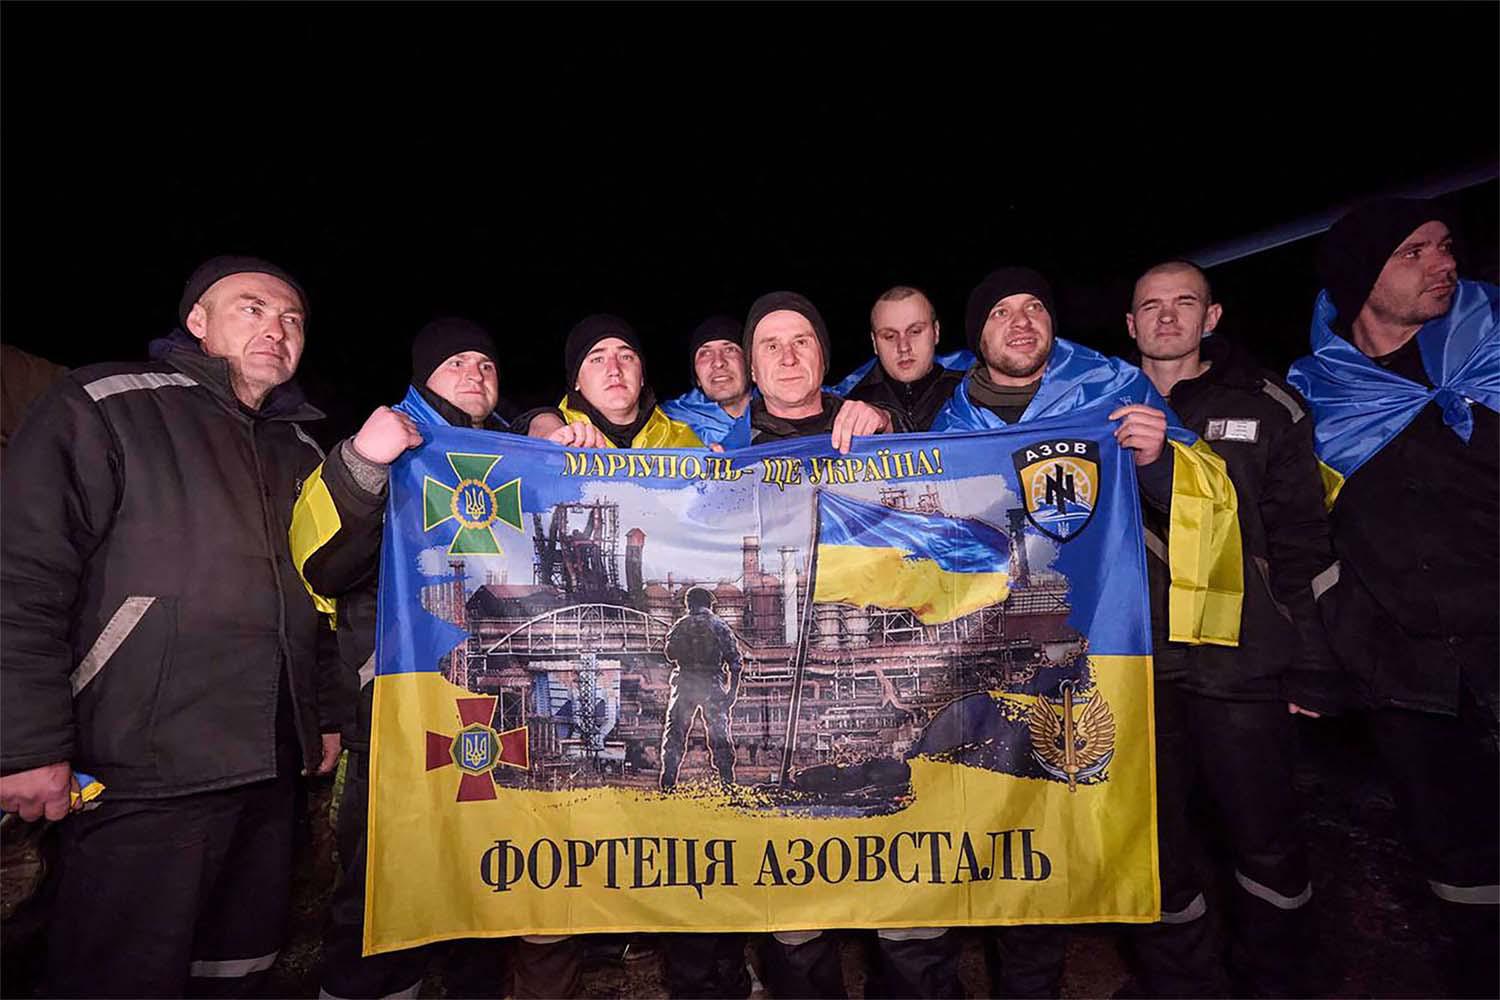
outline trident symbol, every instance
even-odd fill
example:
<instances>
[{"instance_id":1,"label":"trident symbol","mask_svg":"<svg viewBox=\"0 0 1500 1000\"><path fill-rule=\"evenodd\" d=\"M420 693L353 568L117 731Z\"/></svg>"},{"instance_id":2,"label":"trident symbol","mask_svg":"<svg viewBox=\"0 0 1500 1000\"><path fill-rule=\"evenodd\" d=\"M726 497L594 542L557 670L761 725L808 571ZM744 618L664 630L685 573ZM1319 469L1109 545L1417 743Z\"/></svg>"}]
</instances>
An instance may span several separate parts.
<instances>
[{"instance_id":1,"label":"trident symbol","mask_svg":"<svg viewBox=\"0 0 1500 1000\"><path fill-rule=\"evenodd\" d=\"M470 520L476 522L484 520L486 516L486 505L484 497L480 490L473 488L464 491L464 504L465 510Z\"/></svg>"}]
</instances>

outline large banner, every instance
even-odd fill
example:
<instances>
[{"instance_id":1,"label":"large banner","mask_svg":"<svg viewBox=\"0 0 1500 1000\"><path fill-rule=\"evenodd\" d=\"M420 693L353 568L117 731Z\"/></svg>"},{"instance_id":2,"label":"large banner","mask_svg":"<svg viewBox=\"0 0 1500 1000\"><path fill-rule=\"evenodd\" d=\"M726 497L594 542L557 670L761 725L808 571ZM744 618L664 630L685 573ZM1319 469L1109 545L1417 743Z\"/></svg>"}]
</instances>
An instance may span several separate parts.
<instances>
[{"instance_id":1,"label":"large banner","mask_svg":"<svg viewBox=\"0 0 1500 1000\"><path fill-rule=\"evenodd\" d=\"M638 930L708 931L1156 920L1158 912L1148 601L1134 466L1103 420L1048 419L997 433L863 438L843 457L822 436L731 452L582 450L473 430L423 428L427 442L394 466L384 540L376 663L366 952L458 937Z\"/></svg>"}]
</instances>

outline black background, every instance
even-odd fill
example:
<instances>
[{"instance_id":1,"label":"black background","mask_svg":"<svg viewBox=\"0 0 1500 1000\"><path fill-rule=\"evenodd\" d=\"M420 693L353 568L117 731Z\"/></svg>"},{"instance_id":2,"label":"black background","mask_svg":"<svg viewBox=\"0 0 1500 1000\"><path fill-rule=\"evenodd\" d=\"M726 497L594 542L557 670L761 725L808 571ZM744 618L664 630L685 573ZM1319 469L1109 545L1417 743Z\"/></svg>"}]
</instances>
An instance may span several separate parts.
<instances>
[{"instance_id":1,"label":"black background","mask_svg":"<svg viewBox=\"0 0 1500 1000\"><path fill-rule=\"evenodd\" d=\"M554 401L562 388L561 337L586 312L615 310L648 339L648 372L663 397L688 388L685 338L712 311L742 315L755 295L781 286L805 292L825 313L836 345L830 381L869 356L866 314L876 294L898 281L928 289L945 324L944 348L962 345L962 302L977 279L997 264L1028 263L1051 275L1060 292L1060 333L1111 351L1124 350L1123 312L1134 272L1160 257L1186 255L1374 196L1494 171L1497 155L1497 5L833 6L147 6L7 3L0 14L4 340L68 365L136 357L173 323L181 284L196 262L218 252L257 252L302 278L313 300L302 382L331 418L318 432L331 439L404 390L410 337L432 315L465 313L491 326L502 344L502 392L522 405ZM1302 352L1314 293L1311 239L1210 270L1226 315L1222 328L1279 368ZM1449 199L1465 220L1470 273L1495 278L1497 186L1491 179Z\"/></svg>"}]
</instances>

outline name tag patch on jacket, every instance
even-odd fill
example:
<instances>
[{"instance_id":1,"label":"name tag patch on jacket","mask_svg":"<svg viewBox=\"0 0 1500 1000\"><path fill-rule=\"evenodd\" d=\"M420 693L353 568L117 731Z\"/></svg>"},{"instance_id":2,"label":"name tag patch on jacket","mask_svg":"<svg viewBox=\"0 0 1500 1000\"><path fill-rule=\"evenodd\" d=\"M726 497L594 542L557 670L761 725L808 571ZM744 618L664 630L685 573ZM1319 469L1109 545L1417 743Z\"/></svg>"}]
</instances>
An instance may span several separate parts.
<instances>
[{"instance_id":1,"label":"name tag patch on jacket","mask_svg":"<svg viewBox=\"0 0 1500 1000\"><path fill-rule=\"evenodd\" d=\"M1234 441L1254 443L1258 440L1259 420L1252 418L1215 418L1208 421L1203 437L1208 441Z\"/></svg>"}]
</instances>

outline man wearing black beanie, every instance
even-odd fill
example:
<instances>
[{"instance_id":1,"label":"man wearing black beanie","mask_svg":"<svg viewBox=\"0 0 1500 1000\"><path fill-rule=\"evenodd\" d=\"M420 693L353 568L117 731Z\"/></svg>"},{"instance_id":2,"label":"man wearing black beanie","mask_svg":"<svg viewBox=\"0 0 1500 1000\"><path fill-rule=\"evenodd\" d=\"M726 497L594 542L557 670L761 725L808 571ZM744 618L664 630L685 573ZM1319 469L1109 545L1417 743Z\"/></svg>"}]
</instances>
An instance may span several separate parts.
<instances>
[{"instance_id":1,"label":"man wearing black beanie","mask_svg":"<svg viewBox=\"0 0 1500 1000\"><path fill-rule=\"evenodd\" d=\"M565 338L564 363L569 389L557 407L530 412L526 434L570 447L631 448L703 447L703 443L687 424L669 417L657 406L654 392L645 380L644 350L639 335L624 319L608 314L593 314L576 323Z\"/></svg>"},{"instance_id":2,"label":"man wearing black beanie","mask_svg":"<svg viewBox=\"0 0 1500 1000\"><path fill-rule=\"evenodd\" d=\"M339 759L341 727L355 708L336 662L323 655L318 611L292 569L286 539L289 511L323 454L301 424L322 418L293 380L305 344L306 294L289 273L265 260L217 256L192 272L175 313L181 325L150 345L150 360L83 366L60 377L35 401L7 446L0 553L0 810L56 822L61 863L48 938L47 989L52 996L254 994L284 942L294 858L295 802L302 774L330 773ZM85 813L78 788L84 774L104 790Z\"/></svg>"},{"instance_id":3,"label":"man wearing black beanie","mask_svg":"<svg viewBox=\"0 0 1500 1000\"><path fill-rule=\"evenodd\" d=\"M349 756L340 804L338 838L341 869L322 939L320 984L323 995L349 998L400 995L419 987L431 949L416 948L365 957L361 955L365 900L372 683L380 548L390 463L423 441L422 427L445 425L508 433L508 423L495 412L499 397L498 351L492 335L476 322L448 316L426 324L412 341L410 386L400 406L375 409L356 435L340 443L306 482L293 512L291 535L293 558L309 592L328 603L336 600L339 653L351 687L360 688L358 715L343 733ZM514 996L573 996L580 986L579 948L571 938L550 942L517 941ZM497 943L455 942L463 959L448 962L450 979L456 967L479 978L459 988L480 995L493 991L500 970Z\"/></svg>"},{"instance_id":4,"label":"man wearing black beanie","mask_svg":"<svg viewBox=\"0 0 1500 1000\"><path fill-rule=\"evenodd\" d=\"M888 408L864 402L845 400L821 389L831 354L830 338L820 313L807 298L794 292L781 291L764 294L752 304L743 329L744 352L750 357L752 377L762 396L751 403L751 443L828 433L832 448L846 455L854 436L907 430L904 419Z\"/></svg>"},{"instance_id":5,"label":"man wearing black beanie","mask_svg":"<svg viewBox=\"0 0 1500 1000\"><path fill-rule=\"evenodd\" d=\"M748 446L750 434L748 412L751 396L748 367L741 343L742 323L728 315L714 315L700 323L691 333L688 348L695 387L689 392L662 404L662 410L669 416L687 423L705 443L730 448Z\"/></svg>"},{"instance_id":6,"label":"man wearing black beanie","mask_svg":"<svg viewBox=\"0 0 1500 1000\"><path fill-rule=\"evenodd\" d=\"M1427 879L1457 950L1441 964L1454 975L1454 995L1500 995L1493 947L1500 928L1500 828L1494 792L1500 776L1496 750L1500 580L1500 293L1493 285L1459 279L1448 219L1437 205L1427 201L1389 199L1362 205L1334 224L1319 249L1319 271L1326 290L1314 307L1312 354L1293 364L1288 381L1310 401L1337 564L1314 584L1331 641L1354 684L1409 833L1408 843Z\"/></svg>"}]
</instances>

